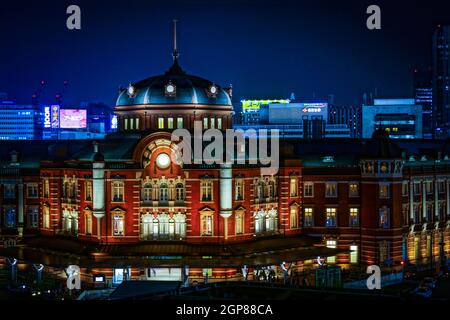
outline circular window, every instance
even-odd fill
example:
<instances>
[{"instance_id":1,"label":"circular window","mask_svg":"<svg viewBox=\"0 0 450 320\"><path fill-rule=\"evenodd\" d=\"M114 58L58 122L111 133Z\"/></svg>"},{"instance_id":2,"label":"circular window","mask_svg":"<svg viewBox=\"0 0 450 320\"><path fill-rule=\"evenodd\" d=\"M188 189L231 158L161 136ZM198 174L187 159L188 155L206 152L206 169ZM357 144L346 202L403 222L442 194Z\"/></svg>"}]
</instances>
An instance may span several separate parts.
<instances>
[{"instance_id":1,"label":"circular window","mask_svg":"<svg viewBox=\"0 0 450 320\"><path fill-rule=\"evenodd\" d=\"M164 169L169 167L171 162L169 155L165 153L162 153L158 155L156 159L156 163L159 168Z\"/></svg>"}]
</instances>

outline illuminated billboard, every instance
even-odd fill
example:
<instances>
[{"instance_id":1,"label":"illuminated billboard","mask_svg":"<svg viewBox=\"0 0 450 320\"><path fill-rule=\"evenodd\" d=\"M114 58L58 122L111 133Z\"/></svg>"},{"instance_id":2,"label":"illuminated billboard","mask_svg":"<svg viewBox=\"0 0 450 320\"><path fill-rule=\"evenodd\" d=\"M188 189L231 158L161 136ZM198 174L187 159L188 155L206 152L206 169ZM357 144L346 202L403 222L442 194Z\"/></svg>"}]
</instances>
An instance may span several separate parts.
<instances>
[{"instance_id":1,"label":"illuminated billboard","mask_svg":"<svg viewBox=\"0 0 450 320\"><path fill-rule=\"evenodd\" d=\"M258 111L262 105L268 105L272 103L288 103L291 101L288 99L267 99L265 100L241 100L242 107L242 111L245 112L251 112Z\"/></svg>"},{"instance_id":2,"label":"illuminated billboard","mask_svg":"<svg viewBox=\"0 0 450 320\"><path fill-rule=\"evenodd\" d=\"M44 128L50 128L51 126L51 113L50 108L49 106L45 106L44 109Z\"/></svg>"},{"instance_id":3,"label":"illuminated billboard","mask_svg":"<svg viewBox=\"0 0 450 320\"><path fill-rule=\"evenodd\" d=\"M324 110L326 113L328 105L327 103L303 103L303 107L302 112L305 113L322 113Z\"/></svg>"},{"instance_id":4,"label":"illuminated billboard","mask_svg":"<svg viewBox=\"0 0 450 320\"><path fill-rule=\"evenodd\" d=\"M60 109L59 105L52 105L51 108L51 128L59 128L60 122Z\"/></svg>"},{"instance_id":5,"label":"illuminated billboard","mask_svg":"<svg viewBox=\"0 0 450 320\"><path fill-rule=\"evenodd\" d=\"M87 114L86 110L78 109L61 109L60 112L60 128L73 129L86 128L87 126Z\"/></svg>"}]
</instances>

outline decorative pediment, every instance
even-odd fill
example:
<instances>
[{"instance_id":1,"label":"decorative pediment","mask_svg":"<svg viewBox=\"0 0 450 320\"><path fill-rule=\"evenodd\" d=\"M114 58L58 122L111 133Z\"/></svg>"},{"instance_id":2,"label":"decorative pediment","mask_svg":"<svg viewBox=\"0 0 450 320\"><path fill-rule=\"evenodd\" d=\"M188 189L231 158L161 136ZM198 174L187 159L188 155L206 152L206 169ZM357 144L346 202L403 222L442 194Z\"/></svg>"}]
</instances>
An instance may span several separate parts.
<instances>
[{"instance_id":1,"label":"decorative pediment","mask_svg":"<svg viewBox=\"0 0 450 320\"><path fill-rule=\"evenodd\" d=\"M211 208L207 206L203 207L203 208L199 210L199 212L204 213L209 213L207 212L214 213L214 210Z\"/></svg>"}]
</instances>

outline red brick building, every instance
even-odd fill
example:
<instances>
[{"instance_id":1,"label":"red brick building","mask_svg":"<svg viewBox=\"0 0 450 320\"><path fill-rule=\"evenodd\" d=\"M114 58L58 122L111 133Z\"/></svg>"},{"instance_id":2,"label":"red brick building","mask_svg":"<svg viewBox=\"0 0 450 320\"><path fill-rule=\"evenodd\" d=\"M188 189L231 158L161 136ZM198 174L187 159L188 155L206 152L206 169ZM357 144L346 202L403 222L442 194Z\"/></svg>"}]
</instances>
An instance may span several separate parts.
<instances>
[{"instance_id":1,"label":"red brick building","mask_svg":"<svg viewBox=\"0 0 450 320\"><path fill-rule=\"evenodd\" d=\"M293 237L302 234L315 236L327 247L344 249L348 252L329 259L329 263L356 264L400 264L402 260L413 263L429 261L431 256L436 262L450 251L450 150L445 142L427 141L393 141L380 134L369 140L281 140L279 171L273 175L261 175L260 165L235 164L231 166L199 164L178 164L176 156L180 145L171 141L171 131L183 128L193 131L195 121L201 121L204 130L213 128L223 131L231 127L231 89L223 88L208 80L186 74L180 67L175 56L173 66L164 74L138 82L121 91L117 101L116 111L119 121L119 132L109 135L104 141L38 142L1 142L2 166L0 170L1 234L19 234L39 233L45 236L63 236L85 242L108 244L153 243L157 242L206 243L220 245L249 241L259 237L278 235Z\"/></svg>"}]
</instances>

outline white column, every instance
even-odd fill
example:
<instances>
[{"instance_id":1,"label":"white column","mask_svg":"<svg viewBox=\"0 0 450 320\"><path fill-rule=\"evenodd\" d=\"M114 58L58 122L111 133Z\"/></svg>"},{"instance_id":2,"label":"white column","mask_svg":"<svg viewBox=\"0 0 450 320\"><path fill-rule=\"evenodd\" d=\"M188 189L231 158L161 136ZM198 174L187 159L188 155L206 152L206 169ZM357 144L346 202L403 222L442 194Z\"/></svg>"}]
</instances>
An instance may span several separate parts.
<instances>
[{"instance_id":1,"label":"white column","mask_svg":"<svg viewBox=\"0 0 450 320\"><path fill-rule=\"evenodd\" d=\"M19 236L20 238L23 234L24 222L24 186L22 182L19 182L18 187L18 230Z\"/></svg>"},{"instance_id":2,"label":"white column","mask_svg":"<svg viewBox=\"0 0 450 320\"><path fill-rule=\"evenodd\" d=\"M438 194L439 196L438 187L438 181L435 177L434 184L434 214L435 218L437 218L438 217L439 213L439 203L438 201L439 199Z\"/></svg>"},{"instance_id":3,"label":"white column","mask_svg":"<svg viewBox=\"0 0 450 320\"><path fill-rule=\"evenodd\" d=\"M447 179L446 182L446 215L449 216L450 214L450 180Z\"/></svg>"},{"instance_id":4,"label":"white column","mask_svg":"<svg viewBox=\"0 0 450 320\"><path fill-rule=\"evenodd\" d=\"M410 220L414 221L414 184L412 180L410 181L409 196L409 206L410 216ZM414 222L417 223L417 221Z\"/></svg>"},{"instance_id":5,"label":"white column","mask_svg":"<svg viewBox=\"0 0 450 320\"><path fill-rule=\"evenodd\" d=\"M104 168L106 163L102 162L94 162L93 165L93 214L97 220L97 236L100 241L101 237L101 223L102 219L105 215L105 178L104 180L105 172Z\"/></svg>"},{"instance_id":6,"label":"white column","mask_svg":"<svg viewBox=\"0 0 450 320\"><path fill-rule=\"evenodd\" d=\"M426 206L426 183L424 180L422 183L422 217L425 218L426 218L427 207Z\"/></svg>"},{"instance_id":7,"label":"white column","mask_svg":"<svg viewBox=\"0 0 450 320\"><path fill-rule=\"evenodd\" d=\"M228 237L228 219L232 214L232 164L222 164L220 170L220 215L224 220L224 236L226 240Z\"/></svg>"}]
</instances>

